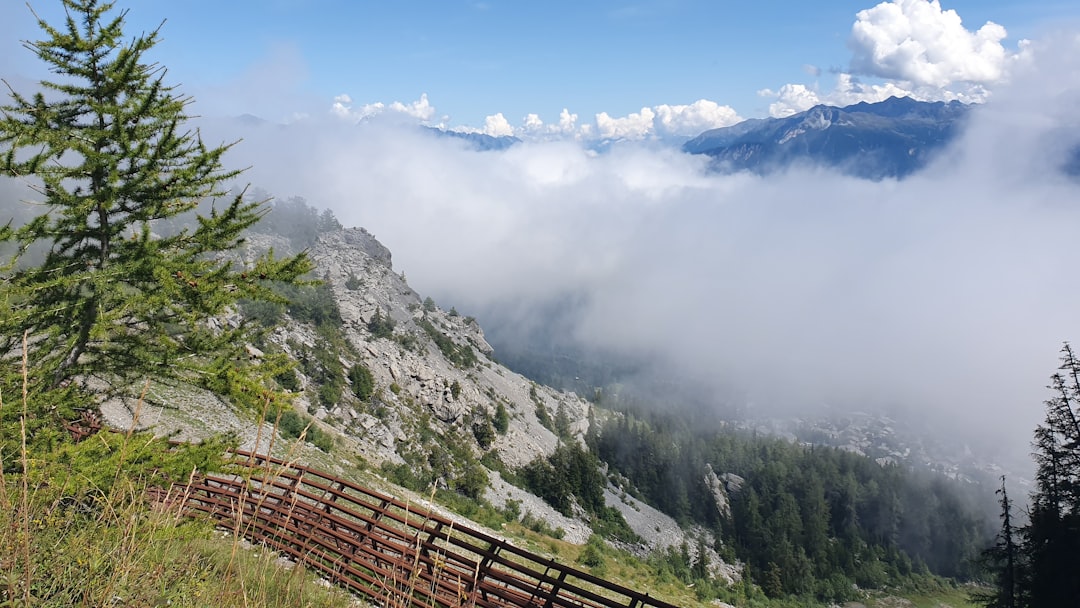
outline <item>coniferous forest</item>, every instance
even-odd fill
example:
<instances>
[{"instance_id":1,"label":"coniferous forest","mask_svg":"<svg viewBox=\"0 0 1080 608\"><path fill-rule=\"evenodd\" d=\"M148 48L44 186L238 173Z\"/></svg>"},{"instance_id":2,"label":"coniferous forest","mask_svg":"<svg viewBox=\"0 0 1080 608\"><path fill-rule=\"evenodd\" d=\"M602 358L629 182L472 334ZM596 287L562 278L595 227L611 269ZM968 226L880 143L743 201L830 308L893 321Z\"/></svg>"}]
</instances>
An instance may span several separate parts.
<instances>
[{"instance_id":1,"label":"coniferous forest","mask_svg":"<svg viewBox=\"0 0 1080 608\"><path fill-rule=\"evenodd\" d=\"M951 480L932 473L920 474L896 465L882 466L868 458L838 449L803 445L772 437L729 431L700 431L701 426L662 413L618 415L589 433L588 444L599 460L607 463L614 478L623 478L624 490L685 523L703 526L713 532L719 553L742 560L751 579L771 597L799 596L834 602L850 597L853 589L903 585L925 574L968 580L978 575L974 558L990 537L986 521ZM726 508L719 504L713 489L723 485L730 501Z\"/></svg>"},{"instance_id":2,"label":"coniferous forest","mask_svg":"<svg viewBox=\"0 0 1080 608\"><path fill-rule=\"evenodd\" d=\"M1051 376L1051 397L1045 401L1046 414L1044 422L1035 429L1032 447L1036 468L1035 487L1026 509L1018 508L1017 502L1009 497L1005 478L998 493L1001 510L1001 527L994 544L982 556L984 565L993 578L994 587L991 592L975 594L975 599L989 608L1062 608L1080 606L1080 465L1080 421L1077 416L1080 405L1080 363L1069 343L1062 347L1060 370Z\"/></svg>"}]
</instances>

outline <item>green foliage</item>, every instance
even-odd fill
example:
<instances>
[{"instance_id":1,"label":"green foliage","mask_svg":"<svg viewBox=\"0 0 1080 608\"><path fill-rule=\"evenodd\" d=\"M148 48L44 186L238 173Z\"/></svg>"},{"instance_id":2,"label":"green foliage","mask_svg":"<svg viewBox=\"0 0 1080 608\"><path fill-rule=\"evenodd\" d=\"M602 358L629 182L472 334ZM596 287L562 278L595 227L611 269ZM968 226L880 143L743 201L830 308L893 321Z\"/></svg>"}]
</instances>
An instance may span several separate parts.
<instances>
[{"instance_id":1,"label":"green foliage","mask_svg":"<svg viewBox=\"0 0 1080 608\"><path fill-rule=\"evenodd\" d=\"M541 401L537 401L535 407L535 414L540 424L545 428L555 433L555 426L549 414L545 405Z\"/></svg>"},{"instance_id":2,"label":"green foliage","mask_svg":"<svg viewBox=\"0 0 1080 608\"><path fill-rule=\"evenodd\" d=\"M472 432L478 444L482 449L487 450L495 440L495 432L491 422L486 415L479 413L474 416L474 421L472 425Z\"/></svg>"},{"instance_id":3,"label":"green foliage","mask_svg":"<svg viewBox=\"0 0 1080 608\"><path fill-rule=\"evenodd\" d=\"M536 382L530 384L529 395L535 406L535 414L540 424L545 428L556 433L556 427L543 401L538 392Z\"/></svg>"},{"instance_id":4,"label":"green foliage","mask_svg":"<svg viewBox=\"0 0 1080 608\"><path fill-rule=\"evenodd\" d=\"M133 395L144 377L208 385L218 380L235 397L258 393L260 363L242 355L243 344L253 341L253 327L205 323L223 314L240 299L277 301L264 282L268 280L291 282L311 268L305 255L279 260L269 254L244 267L223 254L240 244L243 231L255 225L266 210L258 203L247 203L241 194L216 204L174 234L157 235L152 228L227 194L223 185L238 175L223 168L222 157L230 146L206 147L196 131L186 127L188 99L164 82L165 70L147 56L160 37L156 31L129 39L123 34L124 14L110 16L111 5L91 0L63 0L69 18L59 29L41 21L44 39L27 45L58 80L40 84L48 92L25 96L12 90L9 103L0 109L0 174L37 184L35 207L44 212L19 227L0 229L0 245L13 244L11 257L0 263L0 359L20 354L23 335L28 336L29 410L48 427L74 414L73 407L97 402L86 383L96 380L95 393ZM5 395L18 395L22 379L11 365L0 374L0 390ZM31 436L32 442L53 440L45 431ZM23 256L34 249L45 252L38 261ZM6 461L13 454L11 444L0 446Z\"/></svg>"},{"instance_id":5,"label":"green foliage","mask_svg":"<svg viewBox=\"0 0 1080 608\"><path fill-rule=\"evenodd\" d=\"M426 312L434 312L436 309L436 304L434 300L430 297L426 297L423 302L423 310Z\"/></svg>"},{"instance_id":6,"label":"green foliage","mask_svg":"<svg viewBox=\"0 0 1080 608\"><path fill-rule=\"evenodd\" d=\"M442 353L445 358L458 367L467 369L476 365L478 361L474 349L469 345L459 345L446 335L437 329L426 318L419 321L420 326L435 343Z\"/></svg>"},{"instance_id":7,"label":"green foliage","mask_svg":"<svg viewBox=\"0 0 1080 608\"><path fill-rule=\"evenodd\" d=\"M60 482L67 496L79 501L88 495L110 493L114 482L122 479L137 481L141 484L167 484L179 479L185 479L195 470L206 472L221 471L224 464L223 457L227 448L236 446L236 437L218 436L199 444L170 445L164 438L156 438L149 434L127 434L103 432L95 436L93 440L76 443L66 442L42 457L46 461L64 468L66 475Z\"/></svg>"},{"instance_id":8,"label":"green foliage","mask_svg":"<svg viewBox=\"0 0 1080 608\"><path fill-rule=\"evenodd\" d=\"M327 327L338 328L342 322L340 311L332 289L326 280L319 282L308 282L304 284L270 284L269 286L286 304L289 315L296 321L312 323L318 328Z\"/></svg>"},{"instance_id":9,"label":"green foliage","mask_svg":"<svg viewBox=\"0 0 1080 608\"><path fill-rule=\"evenodd\" d=\"M350 605L346 594L318 588L300 566L288 572L275 565L276 553L240 550L240 537L222 537L212 526L149 503L147 490L166 488L174 481L187 479L194 472L220 471L226 442L218 439L196 446L172 446L147 434L101 433L90 440L67 445L12 472L0 473L0 552L0 605L53 607L125 605L130 606L215 606L222 608Z\"/></svg>"},{"instance_id":10,"label":"green foliage","mask_svg":"<svg viewBox=\"0 0 1080 608\"><path fill-rule=\"evenodd\" d=\"M635 533L617 508L604 506L596 510L590 523L594 531L605 538L617 540L629 543L637 543L642 540L639 535Z\"/></svg>"},{"instance_id":11,"label":"green foliage","mask_svg":"<svg viewBox=\"0 0 1080 608\"><path fill-rule=\"evenodd\" d=\"M424 351L420 344L417 334L410 331L410 332L393 333L392 339L396 342L403 348L408 351L418 353L423 353Z\"/></svg>"},{"instance_id":12,"label":"green foliage","mask_svg":"<svg viewBox=\"0 0 1080 608\"><path fill-rule=\"evenodd\" d=\"M562 539L565 535L565 530L560 527L552 529L543 518L533 515L530 511L526 511L521 518L521 525L526 528L534 532L557 539Z\"/></svg>"},{"instance_id":13,"label":"green foliage","mask_svg":"<svg viewBox=\"0 0 1080 608\"><path fill-rule=\"evenodd\" d=\"M561 438L567 440L572 438L571 422L564 403L560 403L557 409L556 415L552 424L554 432Z\"/></svg>"},{"instance_id":14,"label":"green foliage","mask_svg":"<svg viewBox=\"0 0 1080 608\"><path fill-rule=\"evenodd\" d=\"M341 402L345 384L344 367L338 353L347 347L337 327L325 326L319 329L318 337L313 348L301 348L294 353L298 360L301 369L317 387L316 394L319 403L328 410Z\"/></svg>"},{"instance_id":15,"label":"green foliage","mask_svg":"<svg viewBox=\"0 0 1080 608\"><path fill-rule=\"evenodd\" d=\"M311 205L302 197L289 197L291 198L273 200L266 205L267 211L262 221L254 227L252 231L287 237L294 250L302 250L314 246L318 237L322 233L338 230L342 227L331 210L326 209L321 212ZM271 201L271 196L267 193L257 190L252 198L262 201Z\"/></svg>"},{"instance_id":16,"label":"green foliage","mask_svg":"<svg viewBox=\"0 0 1080 608\"><path fill-rule=\"evenodd\" d=\"M494 428L500 435L504 435L508 430L510 418L507 410L503 403L499 402L496 406L496 410L493 420L493 424Z\"/></svg>"},{"instance_id":17,"label":"green foliage","mask_svg":"<svg viewBox=\"0 0 1080 608\"><path fill-rule=\"evenodd\" d=\"M489 478L485 469L475 462L469 466L464 467L453 480L453 489L457 492L472 499L477 500L481 497L489 482Z\"/></svg>"},{"instance_id":18,"label":"green foliage","mask_svg":"<svg viewBox=\"0 0 1080 608\"><path fill-rule=\"evenodd\" d=\"M283 437L298 439L309 442L325 452L330 452L334 446L334 440L332 436L318 428L310 417L304 416L289 406L276 406L267 409L266 416L267 421L276 424L279 432Z\"/></svg>"},{"instance_id":19,"label":"green foliage","mask_svg":"<svg viewBox=\"0 0 1080 608\"><path fill-rule=\"evenodd\" d=\"M644 420L627 414L613 417L594 434L590 431L589 444L597 456L632 484L628 491L679 520L708 527L734 549L737 557L751 565L757 582L775 597L815 597L821 601L842 601L853 583L868 588L898 585L916 575L915 558L920 557L938 574L963 577L971 573L967 562L986 534L982 519L957 495L951 482L937 475L917 475L894 466L882 467L870 459L833 449L809 448L774 438L704 431L689 422L658 414ZM731 492L733 518L722 518L711 493L701 479L707 463L718 472L734 473L745 479L740 489ZM781 588L768 587L779 579Z\"/></svg>"},{"instance_id":20,"label":"green foliage","mask_svg":"<svg viewBox=\"0 0 1080 608\"><path fill-rule=\"evenodd\" d=\"M293 392L299 391L301 387L299 378L295 370L295 369L290 368L274 376L274 378L281 388Z\"/></svg>"},{"instance_id":21,"label":"green foliage","mask_svg":"<svg viewBox=\"0 0 1080 608\"><path fill-rule=\"evenodd\" d=\"M240 311L246 319L256 322L266 328L274 328L280 324L286 311L286 304L281 301L273 301L244 299L239 301Z\"/></svg>"},{"instance_id":22,"label":"green foliage","mask_svg":"<svg viewBox=\"0 0 1080 608\"><path fill-rule=\"evenodd\" d=\"M351 291L355 291L359 289L362 285L362 281L354 274L351 271L345 282L345 288Z\"/></svg>"},{"instance_id":23,"label":"green foliage","mask_svg":"<svg viewBox=\"0 0 1080 608\"><path fill-rule=\"evenodd\" d=\"M592 569L594 574L600 573L605 565L604 552L604 542L602 537L597 534L591 535L579 556L577 562Z\"/></svg>"},{"instance_id":24,"label":"green foliage","mask_svg":"<svg viewBox=\"0 0 1080 608\"><path fill-rule=\"evenodd\" d=\"M392 319L389 315L383 316L380 309L376 309L374 314L367 324L368 331L376 338L390 338L393 334L395 325Z\"/></svg>"},{"instance_id":25,"label":"green foliage","mask_svg":"<svg viewBox=\"0 0 1080 608\"><path fill-rule=\"evenodd\" d=\"M982 605L992 608L1064 607L1080 605L1080 577L1077 572L1076 557L1080 552L1080 362L1067 342L1062 349L1059 370L1051 376L1052 397L1045 401L1045 421L1034 430L1033 455L1036 467L1035 488L1030 498L1028 524L1018 528L1013 525L1010 504L1003 480L1000 495L1002 526L995 543L984 551L981 558L994 582L994 592L975 594L974 599Z\"/></svg>"},{"instance_id":26,"label":"green foliage","mask_svg":"<svg viewBox=\"0 0 1080 608\"><path fill-rule=\"evenodd\" d=\"M519 475L526 488L542 498L562 514L572 516L574 502L591 516L591 523L598 532L602 531L611 537L631 542L638 540L619 512L605 505L603 491L607 482L599 468L599 461L592 454L575 443L560 445L548 459L537 459L521 469Z\"/></svg>"},{"instance_id":27,"label":"green foliage","mask_svg":"<svg viewBox=\"0 0 1080 608\"><path fill-rule=\"evenodd\" d=\"M375 386L374 378L369 368L362 363L355 363L349 370L348 375L349 379L352 384L352 389L355 396L362 401L368 401L373 394Z\"/></svg>"}]
</instances>

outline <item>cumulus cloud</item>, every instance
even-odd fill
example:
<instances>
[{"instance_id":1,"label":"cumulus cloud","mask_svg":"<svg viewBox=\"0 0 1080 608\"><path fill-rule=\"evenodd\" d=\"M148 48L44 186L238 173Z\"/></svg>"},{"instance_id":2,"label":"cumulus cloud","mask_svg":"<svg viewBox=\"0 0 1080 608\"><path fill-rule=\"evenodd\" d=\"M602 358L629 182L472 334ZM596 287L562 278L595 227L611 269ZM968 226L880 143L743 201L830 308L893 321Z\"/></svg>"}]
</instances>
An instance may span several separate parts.
<instances>
[{"instance_id":1,"label":"cumulus cloud","mask_svg":"<svg viewBox=\"0 0 1080 608\"><path fill-rule=\"evenodd\" d=\"M330 111L339 118L355 121L381 115L393 115L410 118L422 123L430 121L436 114L435 108L429 101L426 93L421 95L420 99L407 103L396 101L389 104L378 102L365 104L358 108L354 108L351 96L347 94L341 94L335 97Z\"/></svg>"},{"instance_id":2,"label":"cumulus cloud","mask_svg":"<svg viewBox=\"0 0 1080 608\"><path fill-rule=\"evenodd\" d=\"M483 133L494 137L505 136L512 136L514 133L514 129L501 112L494 115L486 117Z\"/></svg>"},{"instance_id":3,"label":"cumulus cloud","mask_svg":"<svg viewBox=\"0 0 1080 608\"><path fill-rule=\"evenodd\" d=\"M831 90L821 91L818 86L794 83L781 86L777 90L765 89L758 94L774 100L770 107L770 116L781 117L803 111L819 104L843 106L862 101L875 102L894 96L908 96L922 100L958 100L966 103L986 101L992 87L1005 81L1013 67L1025 57L1028 41L1020 41L1015 50L1010 50L1001 42L1007 38L1005 27L989 21L975 31L967 30L956 10L944 10L937 0L891 0L857 13L848 42L852 55L849 70L839 73ZM873 83L861 82L860 77L881 80Z\"/></svg>"},{"instance_id":4,"label":"cumulus cloud","mask_svg":"<svg viewBox=\"0 0 1080 608\"><path fill-rule=\"evenodd\" d=\"M604 112L597 114L595 118L598 136L605 139L641 140L654 136L693 136L710 129L732 125L742 120L733 108L703 99L688 105L660 105L653 107L645 107L636 113L631 113L624 117L613 117Z\"/></svg>"},{"instance_id":5,"label":"cumulus cloud","mask_svg":"<svg viewBox=\"0 0 1080 608\"><path fill-rule=\"evenodd\" d=\"M707 130L736 124L742 120L734 109L729 106L722 106L710 100L702 99L688 105L660 105L655 108L656 114L654 124L655 129L660 133L681 136L697 135Z\"/></svg>"},{"instance_id":6,"label":"cumulus cloud","mask_svg":"<svg viewBox=\"0 0 1080 608\"><path fill-rule=\"evenodd\" d=\"M853 52L852 68L859 73L912 83L916 87L922 86L944 88L954 83L992 84L1002 80L1012 54L1000 43L1008 36L1005 27L989 21L973 33L965 28L956 10L943 10L937 0L893 0L859 12L848 43Z\"/></svg>"},{"instance_id":7,"label":"cumulus cloud","mask_svg":"<svg viewBox=\"0 0 1080 608\"><path fill-rule=\"evenodd\" d=\"M589 125L578 126L578 115L564 108L561 112L557 123L546 123L535 113L528 114L524 119L522 127L514 133L525 139L536 141L542 141L564 139L579 139L591 137L592 130Z\"/></svg>"},{"instance_id":8,"label":"cumulus cloud","mask_svg":"<svg viewBox=\"0 0 1080 608\"><path fill-rule=\"evenodd\" d=\"M931 168L904 181L868 182L823 171L794 171L765 178L709 174L702 159L655 146L626 144L601 155L574 141L526 142L504 151L479 153L416 129L375 121L351 129L311 124L248 133L234 151L237 164L256 166L246 178L283 196L302 194L314 204L332 206L343 223L368 227L394 252L395 265L420 292L486 322L500 318L525 325L553 301L577 302L560 325L582 346L646 357L658 368L715 388L723 399L806 408L828 403L853 408L904 406L922 419L968 427L1025 453L1061 340L1080 339L1080 288L1071 280L1080 187L1053 170L1063 150L1080 142L1075 120L1080 44L1073 36L1067 45L1038 50L1039 61L973 114L968 133ZM644 130L646 111L618 128Z\"/></svg>"},{"instance_id":9,"label":"cumulus cloud","mask_svg":"<svg viewBox=\"0 0 1080 608\"><path fill-rule=\"evenodd\" d=\"M840 73L837 77L835 87L830 91L821 93L815 89L802 84L788 84L783 86L776 92L766 89L758 92L761 96L776 99L769 107L770 117L784 117L805 111L817 105L826 105L842 107L865 101L871 103L882 101L891 97L911 97L921 101L936 100L934 96L929 97L921 95L916 91L910 91L894 83L870 84L862 83L850 74ZM981 101L953 95L944 95L945 100L959 99L966 102L973 101Z\"/></svg>"},{"instance_id":10,"label":"cumulus cloud","mask_svg":"<svg viewBox=\"0 0 1080 608\"><path fill-rule=\"evenodd\" d=\"M480 133L496 137L513 136L528 140L543 141L567 139L589 141L597 138L611 140L638 140L671 137L677 138L694 136L706 130L735 124L743 120L732 107L704 99L688 104L647 107L623 117L614 117L605 112L598 113L593 124L580 124L579 115L565 108L561 111L557 122L547 123L536 113L527 114L516 127L502 112L486 116L483 127L456 126L451 128L447 126L448 117L444 117L437 126L467 133ZM397 102L388 105L381 102L371 103L356 108L350 95L342 94L334 97L330 113L342 119L356 121L380 115L390 115L413 120L421 124L430 124L436 113L426 94L418 100L408 104Z\"/></svg>"},{"instance_id":11,"label":"cumulus cloud","mask_svg":"<svg viewBox=\"0 0 1080 608\"><path fill-rule=\"evenodd\" d=\"M599 136L605 139L642 139L654 131L653 121L657 114L651 108L643 107L639 113L631 113L624 117L615 118L610 116L605 112L598 113L595 118Z\"/></svg>"}]
</instances>

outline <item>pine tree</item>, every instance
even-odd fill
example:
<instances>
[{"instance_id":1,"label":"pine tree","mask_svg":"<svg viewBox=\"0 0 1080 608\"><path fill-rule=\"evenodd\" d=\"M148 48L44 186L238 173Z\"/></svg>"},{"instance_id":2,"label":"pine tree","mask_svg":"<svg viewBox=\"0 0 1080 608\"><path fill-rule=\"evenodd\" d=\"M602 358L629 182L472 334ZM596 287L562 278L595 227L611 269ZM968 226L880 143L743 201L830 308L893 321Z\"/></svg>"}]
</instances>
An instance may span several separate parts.
<instances>
[{"instance_id":1,"label":"pine tree","mask_svg":"<svg viewBox=\"0 0 1080 608\"><path fill-rule=\"evenodd\" d=\"M28 96L10 89L10 102L0 108L0 174L26 182L41 213L21 226L10 223L0 230L0 241L17 249L0 268L0 388L5 398L16 394L20 381L16 363L24 354L28 360L30 401L40 407L32 433L45 432L74 405L90 406L103 395L128 393L148 378L198 383L224 390L255 382L245 358L238 355L248 336L248 326L220 321L238 299L274 299L266 284L272 280L292 282L311 268L306 256L277 260L271 253L246 266L230 260L228 253L242 242L242 232L260 219L264 208L240 195L228 197L226 183L239 174L223 167L222 157L230 146L207 147L197 132L185 126L190 100L165 83L166 69L146 59L159 38L158 30L126 40L123 31L125 12L114 12L112 3L95 0L62 0L68 17L60 28L39 20L44 40L24 43L48 67L55 79L41 82L41 91ZM189 227L162 237L154 233L155 226L186 214L195 216ZM225 200L206 216L194 213L201 202Z\"/></svg>"},{"instance_id":2,"label":"pine tree","mask_svg":"<svg viewBox=\"0 0 1080 608\"><path fill-rule=\"evenodd\" d=\"M1021 566L1021 552L1018 543L1018 532L1013 524L1012 507L1005 484L1005 477L1001 476L1002 486L996 492L1000 499L1002 526L995 540L995 544L984 551L981 557L984 566L994 578L994 587L992 592L978 591L972 594L972 600L988 608L1018 608L1025 605L1018 596Z\"/></svg>"},{"instance_id":3,"label":"pine tree","mask_svg":"<svg viewBox=\"0 0 1080 608\"><path fill-rule=\"evenodd\" d=\"M1046 420L1035 431L1036 488L1031 498L1029 525L1023 530L1023 552L1027 568L1021 586L1028 605L1042 608L1073 607L1080 605L1080 541L1080 427L1076 411L1080 404L1080 363L1068 343L1063 346L1059 373L1053 374L1050 388L1055 396L1046 401Z\"/></svg>"}]
</instances>

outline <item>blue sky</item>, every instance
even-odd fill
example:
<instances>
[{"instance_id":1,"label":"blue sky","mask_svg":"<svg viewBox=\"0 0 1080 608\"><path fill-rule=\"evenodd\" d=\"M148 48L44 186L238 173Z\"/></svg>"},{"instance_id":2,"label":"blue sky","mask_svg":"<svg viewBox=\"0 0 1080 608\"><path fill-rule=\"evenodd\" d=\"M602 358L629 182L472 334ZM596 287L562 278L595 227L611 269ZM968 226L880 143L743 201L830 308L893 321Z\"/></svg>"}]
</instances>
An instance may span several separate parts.
<instances>
[{"instance_id":1,"label":"blue sky","mask_svg":"<svg viewBox=\"0 0 1080 608\"><path fill-rule=\"evenodd\" d=\"M1080 15L1079 3L1058 1L946 0L940 4L922 0L799 2L731 2L715 0L660 0L635 2L511 2L489 1L363 2L348 0L143 0L129 3L129 32L151 29L164 19L163 41L154 55L198 102L199 112L211 115L255 114L276 122L331 112L337 99L339 115L355 118L397 106L429 124L507 134L528 134L645 137L668 131L681 136L746 118L797 111L819 102L842 104L904 92L926 99L983 100L1021 49L1021 42ZM32 70L33 61L14 42L39 35L23 2L5 1L0 8L3 54L20 69ZM936 66L949 73L945 82L913 82L895 63L919 59L895 53L902 38L914 40ZM58 0L32 0L31 5L44 18L55 21L60 9ZM875 35L856 42L852 27L859 21L875 24ZM979 41L977 33L989 20L1003 28L988 41ZM1000 73L969 73L985 60L998 65ZM945 27L951 10L962 20L962 27ZM865 57L883 53L886 59L857 62L857 50Z\"/></svg>"}]
</instances>

